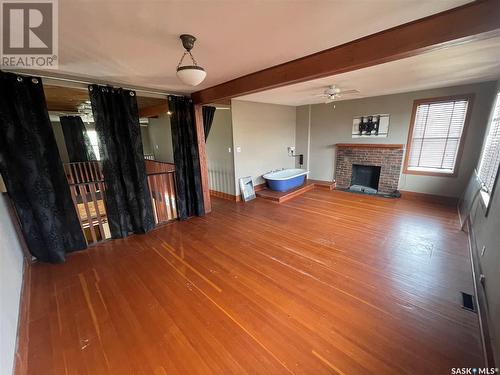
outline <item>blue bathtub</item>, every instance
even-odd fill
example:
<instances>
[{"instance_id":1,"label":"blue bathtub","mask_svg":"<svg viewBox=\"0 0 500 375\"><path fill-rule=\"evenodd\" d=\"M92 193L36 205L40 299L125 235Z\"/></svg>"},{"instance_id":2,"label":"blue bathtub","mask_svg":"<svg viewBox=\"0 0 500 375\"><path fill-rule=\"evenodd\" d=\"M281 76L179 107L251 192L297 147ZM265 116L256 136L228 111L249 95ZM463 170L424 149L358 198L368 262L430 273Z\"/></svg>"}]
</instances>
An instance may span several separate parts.
<instances>
[{"instance_id":1,"label":"blue bathtub","mask_svg":"<svg viewBox=\"0 0 500 375\"><path fill-rule=\"evenodd\" d=\"M308 173L308 171L304 169L284 169L277 171L271 172L264 175L263 176L269 189L276 191L284 192L300 186L304 184L305 179Z\"/></svg>"}]
</instances>

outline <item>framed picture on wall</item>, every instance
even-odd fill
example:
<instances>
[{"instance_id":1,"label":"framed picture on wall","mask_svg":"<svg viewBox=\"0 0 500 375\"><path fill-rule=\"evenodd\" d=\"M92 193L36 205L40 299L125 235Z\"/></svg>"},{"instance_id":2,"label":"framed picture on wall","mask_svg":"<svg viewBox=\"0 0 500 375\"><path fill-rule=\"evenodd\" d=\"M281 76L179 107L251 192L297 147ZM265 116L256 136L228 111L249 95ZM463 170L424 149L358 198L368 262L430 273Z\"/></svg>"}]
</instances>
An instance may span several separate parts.
<instances>
[{"instance_id":1,"label":"framed picture on wall","mask_svg":"<svg viewBox=\"0 0 500 375\"><path fill-rule=\"evenodd\" d=\"M389 114L376 114L374 115L368 115L358 116L354 117L353 121L352 130L352 138L385 138L388 136L389 124Z\"/></svg>"},{"instance_id":2,"label":"framed picture on wall","mask_svg":"<svg viewBox=\"0 0 500 375\"><path fill-rule=\"evenodd\" d=\"M244 177L239 179L239 183L242 200L246 202L252 200L256 198L252 179L249 175L248 177Z\"/></svg>"}]
</instances>

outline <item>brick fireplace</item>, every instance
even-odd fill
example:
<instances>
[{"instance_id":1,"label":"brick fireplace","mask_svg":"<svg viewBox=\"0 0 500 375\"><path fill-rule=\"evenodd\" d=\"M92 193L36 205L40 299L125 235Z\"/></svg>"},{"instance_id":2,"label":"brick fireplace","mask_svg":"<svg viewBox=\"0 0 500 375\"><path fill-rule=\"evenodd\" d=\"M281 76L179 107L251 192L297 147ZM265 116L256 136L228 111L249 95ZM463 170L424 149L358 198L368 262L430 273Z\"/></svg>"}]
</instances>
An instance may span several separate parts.
<instances>
[{"instance_id":1,"label":"brick fireplace","mask_svg":"<svg viewBox=\"0 0 500 375\"><path fill-rule=\"evenodd\" d=\"M352 184L353 165L360 166L375 166L380 167L380 175L378 179L378 192L385 194L393 194L398 188L398 184L400 176L403 158L404 146L400 144L336 144L336 162L335 171L336 187L340 189L348 189Z\"/></svg>"}]
</instances>

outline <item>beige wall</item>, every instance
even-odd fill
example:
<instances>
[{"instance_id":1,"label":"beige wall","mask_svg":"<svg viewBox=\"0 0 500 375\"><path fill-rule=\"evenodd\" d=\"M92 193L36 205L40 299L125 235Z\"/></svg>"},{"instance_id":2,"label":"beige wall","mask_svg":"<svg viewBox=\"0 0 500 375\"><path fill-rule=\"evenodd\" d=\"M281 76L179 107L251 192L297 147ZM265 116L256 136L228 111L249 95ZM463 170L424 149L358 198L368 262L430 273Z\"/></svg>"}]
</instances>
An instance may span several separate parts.
<instances>
[{"instance_id":1,"label":"beige wall","mask_svg":"<svg viewBox=\"0 0 500 375\"><path fill-rule=\"evenodd\" d=\"M156 160L160 161L174 163L171 131L170 118L167 114L154 118L150 118L148 127L147 127L149 135L150 145L151 148Z\"/></svg>"},{"instance_id":2,"label":"beige wall","mask_svg":"<svg viewBox=\"0 0 500 375\"><path fill-rule=\"evenodd\" d=\"M294 168L295 162L294 158L288 156L287 147L295 145L296 118L296 111L295 107L281 105L267 104L236 100L231 100L232 113L236 190L239 196L239 177L251 176L256 185L264 182L261 176L270 170L284 168ZM241 147L241 152L237 152L237 147Z\"/></svg>"},{"instance_id":3,"label":"beige wall","mask_svg":"<svg viewBox=\"0 0 500 375\"><path fill-rule=\"evenodd\" d=\"M479 259L479 264L480 274L485 274L484 288L487 300L487 312L489 316L490 332L492 338L495 355L496 363L500 363L500 254L500 182L497 180L496 190L491 198L488 216L486 216L486 210L481 197L478 197L471 211L471 216L472 230L474 234L475 243L472 243L473 251L477 252L477 259ZM481 251L484 245L485 251L481 257ZM500 80L497 87L500 91ZM478 282L478 289L482 285ZM493 101L489 104L493 107Z\"/></svg>"},{"instance_id":4,"label":"beige wall","mask_svg":"<svg viewBox=\"0 0 500 375\"><path fill-rule=\"evenodd\" d=\"M472 110L471 120L465 142L464 152L459 167L458 177L439 177L408 175L402 175L399 187L402 190L458 197L462 193L479 156L482 140L490 109L492 99L496 87L494 81L485 83L429 90L353 100L349 100L337 102L335 110L332 104L320 104L311 106L310 134L310 151L309 160L310 178L325 180L332 180L334 176L335 143L381 143L406 144L413 103L416 99L437 97L457 94L472 93L476 94ZM386 113L390 114L389 134L387 138L381 138L355 139L351 138L352 121L354 116L375 113ZM297 107L297 118L303 118L298 112L303 113L307 107ZM304 142L303 135L297 141L298 146Z\"/></svg>"},{"instance_id":5,"label":"beige wall","mask_svg":"<svg viewBox=\"0 0 500 375\"><path fill-rule=\"evenodd\" d=\"M236 194L235 186L233 148L232 117L231 109L217 109L215 113L212 125L206 144L207 160L209 175L209 181L210 189L216 191L234 195Z\"/></svg>"},{"instance_id":6,"label":"beige wall","mask_svg":"<svg viewBox=\"0 0 500 375\"><path fill-rule=\"evenodd\" d=\"M153 151L151 145L149 133L149 130L147 126L140 126L142 143L143 145L143 153L146 154L153 154Z\"/></svg>"},{"instance_id":7,"label":"beige wall","mask_svg":"<svg viewBox=\"0 0 500 375\"><path fill-rule=\"evenodd\" d=\"M296 107L296 150L295 154L298 155L303 154L304 156L303 164L302 168L309 170L310 139L310 120L311 106ZM298 169L300 167L299 158L295 158L295 165Z\"/></svg>"},{"instance_id":8,"label":"beige wall","mask_svg":"<svg viewBox=\"0 0 500 375\"><path fill-rule=\"evenodd\" d=\"M69 162L69 158L65 142L64 136L60 122L52 122L52 125L54 134L61 159L63 163L67 163Z\"/></svg>"},{"instance_id":9,"label":"beige wall","mask_svg":"<svg viewBox=\"0 0 500 375\"><path fill-rule=\"evenodd\" d=\"M18 321L20 298L21 294L23 271L23 255L20 242L8 210L8 198L6 194L0 194L0 296L0 374L12 374L16 344Z\"/></svg>"}]
</instances>

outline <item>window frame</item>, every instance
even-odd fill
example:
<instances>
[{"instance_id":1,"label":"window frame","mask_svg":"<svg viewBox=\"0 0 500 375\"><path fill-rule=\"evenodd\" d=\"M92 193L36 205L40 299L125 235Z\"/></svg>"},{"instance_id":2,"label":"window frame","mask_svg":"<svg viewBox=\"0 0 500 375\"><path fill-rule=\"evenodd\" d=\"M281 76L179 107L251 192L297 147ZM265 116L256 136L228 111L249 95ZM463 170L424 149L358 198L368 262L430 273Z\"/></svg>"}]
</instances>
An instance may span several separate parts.
<instances>
[{"instance_id":1,"label":"window frame","mask_svg":"<svg viewBox=\"0 0 500 375\"><path fill-rule=\"evenodd\" d=\"M454 95L448 96L418 99L414 100L410 122L403 166L403 174L428 176L449 177L457 177L463 151L464 147L464 141L466 137L472 111L475 95L472 93L468 94ZM413 133L418 106L424 104L431 104L457 101L460 100L467 100L468 102L466 115L455 162L453 172L449 173L436 171L415 170L409 169L408 162L413 139Z\"/></svg>"},{"instance_id":2,"label":"window frame","mask_svg":"<svg viewBox=\"0 0 500 375\"><path fill-rule=\"evenodd\" d=\"M478 163L475 169L476 176L481 184L484 184L480 177L480 169L490 130L493 124L495 112L497 101L500 101L500 90L497 90L494 98L493 105L490 116L483 140L483 143ZM480 194L482 204L485 210L485 216L487 217L491 206L491 202L497 188L500 177L500 165L497 170L495 175L495 179L492 187L490 191L486 191L481 188Z\"/></svg>"}]
</instances>

